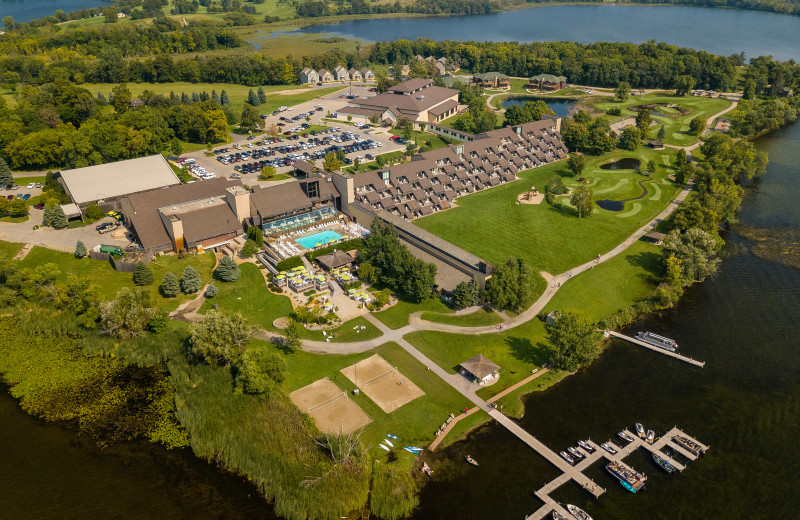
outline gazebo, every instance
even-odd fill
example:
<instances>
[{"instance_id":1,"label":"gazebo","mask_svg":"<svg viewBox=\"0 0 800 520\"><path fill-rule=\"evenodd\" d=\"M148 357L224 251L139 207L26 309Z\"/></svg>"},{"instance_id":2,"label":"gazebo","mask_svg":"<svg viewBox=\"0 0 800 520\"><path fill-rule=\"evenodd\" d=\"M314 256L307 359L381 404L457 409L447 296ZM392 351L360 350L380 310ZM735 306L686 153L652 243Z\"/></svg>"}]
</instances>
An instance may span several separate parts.
<instances>
[{"instance_id":1,"label":"gazebo","mask_svg":"<svg viewBox=\"0 0 800 520\"><path fill-rule=\"evenodd\" d=\"M652 244L659 245L663 242L663 240L666 236L665 234L658 232L652 231L654 232L647 233L644 238L646 241Z\"/></svg>"},{"instance_id":2,"label":"gazebo","mask_svg":"<svg viewBox=\"0 0 800 520\"><path fill-rule=\"evenodd\" d=\"M460 374L476 383L483 385L488 383L499 377L499 372L500 366L496 364L481 354L476 356L465 361L460 364Z\"/></svg>"}]
</instances>

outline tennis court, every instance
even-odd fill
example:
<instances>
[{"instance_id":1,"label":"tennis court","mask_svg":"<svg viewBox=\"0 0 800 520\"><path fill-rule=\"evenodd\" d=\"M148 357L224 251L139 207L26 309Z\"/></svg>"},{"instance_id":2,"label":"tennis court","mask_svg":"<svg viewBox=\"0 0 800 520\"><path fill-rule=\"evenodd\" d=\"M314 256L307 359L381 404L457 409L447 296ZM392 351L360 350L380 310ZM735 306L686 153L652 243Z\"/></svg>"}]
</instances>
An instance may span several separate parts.
<instances>
[{"instance_id":1,"label":"tennis court","mask_svg":"<svg viewBox=\"0 0 800 520\"><path fill-rule=\"evenodd\" d=\"M335 434L341 432L348 433L358 429L371 422L371 418L338 387L328 377L319 380L289 394L291 401L299 408L301 412L309 414L315 421L318 428L325 433Z\"/></svg>"},{"instance_id":2,"label":"tennis court","mask_svg":"<svg viewBox=\"0 0 800 520\"><path fill-rule=\"evenodd\" d=\"M359 389L387 413L391 412L424 394L424 392L398 370L379 355L376 354L341 370L342 374L355 384Z\"/></svg>"}]
</instances>

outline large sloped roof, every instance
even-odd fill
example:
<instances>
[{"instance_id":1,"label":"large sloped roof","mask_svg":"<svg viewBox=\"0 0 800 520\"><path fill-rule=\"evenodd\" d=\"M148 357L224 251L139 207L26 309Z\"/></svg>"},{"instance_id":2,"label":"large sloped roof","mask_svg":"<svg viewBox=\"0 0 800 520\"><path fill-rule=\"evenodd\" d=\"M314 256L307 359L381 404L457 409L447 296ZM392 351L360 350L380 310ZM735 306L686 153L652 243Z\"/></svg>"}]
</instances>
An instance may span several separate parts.
<instances>
[{"instance_id":1,"label":"large sloped roof","mask_svg":"<svg viewBox=\"0 0 800 520\"><path fill-rule=\"evenodd\" d=\"M75 203L80 204L146 191L169 186L182 184L162 155L151 156L69 170L62 170L61 175L67 190Z\"/></svg>"},{"instance_id":2,"label":"large sloped roof","mask_svg":"<svg viewBox=\"0 0 800 520\"><path fill-rule=\"evenodd\" d=\"M500 366L496 364L481 354L480 354L461 363L461 367L465 369L473 375L480 379L482 379L496 372L500 369Z\"/></svg>"}]
</instances>

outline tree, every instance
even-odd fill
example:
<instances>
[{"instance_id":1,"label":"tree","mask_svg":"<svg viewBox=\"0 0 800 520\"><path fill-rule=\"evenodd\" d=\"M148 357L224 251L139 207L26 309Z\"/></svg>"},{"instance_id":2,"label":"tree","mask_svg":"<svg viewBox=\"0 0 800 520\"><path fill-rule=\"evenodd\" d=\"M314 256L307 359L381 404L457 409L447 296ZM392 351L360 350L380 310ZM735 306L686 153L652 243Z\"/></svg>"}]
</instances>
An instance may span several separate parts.
<instances>
[{"instance_id":1,"label":"tree","mask_svg":"<svg viewBox=\"0 0 800 520\"><path fill-rule=\"evenodd\" d=\"M338 171L341 167L341 164L339 160L333 152L328 152L325 156L323 162L323 169L328 172Z\"/></svg>"},{"instance_id":2,"label":"tree","mask_svg":"<svg viewBox=\"0 0 800 520\"><path fill-rule=\"evenodd\" d=\"M270 179L276 175L276 169L272 166L267 165L267 166L262 167L260 172L259 179L265 181Z\"/></svg>"},{"instance_id":3,"label":"tree","mask_svg":"<svg viewBox=\"0 0 800 520\"><path fill-rule=\"evenodd\" d=\"M615 99L620 102L624 102L628 100L631 92L631 85L627 82L623 81L618 84L618 86L615 91Z\"/></svg>"},{"instance_id":4,"label":"tree","mask_svg":"<svg viewBox=\"0 0 800 520\"><path fill-rule=\"evenodd\" d=\"M5 197L0 196L0 215L5 215L9 213L10 203Z\"/></svg>"},{"instance_id":5,"label":"tree","mask_svg":"<svg viewBox=\"0 0 800 520\"><path fill-rule=\"evenodd\" d=\"M657 134L657 139L663 141L665 138L665 126L662 124L659 129L658 133Z\"/></svg>"},{"instance_id":6,"label":"tree","mask_svg":"<svg viewBox=\"0 0 800 520\"><path fill-rule=\"evenodd\" d=\"M263 231L257 226L250 226L247 230L246 234L249 239L255 242L258 247L263 247L264 243L264 238Z\"/></svg>"},{"instance_id":7,"label":"tree","mask_svg":"<svg viewBox=\"0 0 800 520\"><path fill-rule=\"evenodd\" d=\"M665 262L671 256L676 258L680 262L682 286L687 286L696 281L702 281L715 272L720 261L716 256L719 245L712 235L698 228L692 228L682 233L677 229L672 230L663 240L662 255Z\"/></svg>"},{"instance_id":8,"label":"tree","mask_svg":"<svg viewBox=\"0 0 800 520\"><path fill-rule=\"evenodd\" d=\"M180 289L180 285L177 276L171 272L167 272L164 276L160 288L163 296L169 298L173 298L179 295Z\"/></svg>"},{"instance_id":9,"label":"tree","mask_svg":"<svg viewBox=\"0 0 800 520\"><path fill-rule=\"evenodd\" d=\"M695 77L688 75L682 75L675 79L676 95L679 96L686 96L691 92L695 85Z\"/></svg>"},{"instance_id":10,"label":"tree","mask_svg":"<svg viewBox=\"0 0 800 520\"><path fill-rule=\"evenodd\" d=\"M653 120L651 115L651 111L646 109L642 109L637 112L636 119L636 126L641 133L641 138L646 140L650 126Z\"/></svg>"},{"instance_id":11,"label":"tree","mask_svg":"<svg viewBox=\"0 0 800 520\"><path fill-rule=\"evenodd\" d=\"M133 281L135 285L140 286L148 286L154 284L154 277L151 269L147 265L142 262L138 262L135 270L133 274Z\"/></svg>"},{"instance_id":12,"label":"tree","mask_svg":"<svg viewBox=\"0 0 800 520\"><path fill-rule=\"evenodd\" d=\"M648 175L653 175L656 171L656 165L655 160L651 159L647 161L646 167L646 171Z\"/></svg>"},{"instance_id":13,"label":"tree","mask_svg":"<svg viewBox=\"0 0 800 520\"><path fill-rule=\"evenodd\" d=\"M157 309L150 304L150 292L145 289L134 290L124 286L117 294L114 300L101 303L100 308L100 326L103 333L112 336L120 338L128 338L141 335L146 329L151 319L156 315Z\"/></svg>"},{"instance_id":14,"label":"tree","mask_svg":"<svg viewBox=\"0 0 800 520\"><path fill-rule=\"evenodd\" d=\"M118 13L116 8L112 6L109 6L102 9L102 12L106 23L116 23L118 20Z\"/></svg>"},{"instance_id":15,"label":"tree","mask_svg":"<svg viewBox=\"0 0 800 520\"><path fill-rule=\"evenodd\" d=\"M251 239L247 239L240 252L240 256L243 258L252 258L258 249L256 242Z\"/></svg>"},{"instance_id":16,"label":"tree","mask_svg":"<svg viewBox=\"0 0 800 520\"><path fill-rule=\"evenodd\" d=\"M22 217L28 214L29 208L27 204L24 200L20 199L15 199L10 202L8 209L9 213L12 217Z\"/></svg>"},{"instance_id":17,"label":"tree","mask_svg":"<svg viewBox=\"0 0 800 520\"><path fill-rule=\"evenodd\" d=\"M675 165L676 168L679 169L683 168L688 162L687 158L687 154L684 148L680 148L676 154Z\"/></svg>"},{"instance_id":18,"label":"tree","mask_svg":"<svg viewBox=\"0 0 800 520\"><path fill-rule=\"evenodd\" d=\"M747 79L744 84L743 95L743 99L748 100L753 100L756 96L756 82L752 79Z\"/></svg>"},{"instance_id":19,"label":"tree","mask_svg":"<svg viewBox=\"0 0 800 520\"><path fill-rule=\"evenodd\" d=\"M487 283L484 297L497 308L518 311L528 307L532 304L534 296L534 289L533 277L529 266L520 259L509 258L505 263L497 266Z\"/></svg>"},{"instance_id":20,"label":"tree","mask_svg":"<svg viewBox=\"0 0 800 520\"><path fill-rule=\"evenodd\" d=\"M568 167L574 177L579 177L584 170L587 161L585 156L581 154L570 154L567 164Z\"/></svg>"},{"instance_id":21,"label":"tree","mask_svg":"<svg viewBox=\"0 0 800 520\"><path fill-rule=\"evenodd\" d=\"M258 97L260 103L258 104L263 104L267 102L267 97L263 88L263 87L259 86L257 93L257 97Z\"/></svg>"},{"instance_id":22,"label":"tree","mask_svg":"<svg viewBox=\"0 0 800 520\"><path fill-rule=\"evenodd\" d=\"M85 210L84 214L87 221L91 223L100 219L106 215L102 210L97 204L93 203L88 206Z\"/></svg>"},{"instance_id":23,"label":"tree","mask_svg":"<svg viewBox=\"0 0 800 520\"><path fill-rule=\"evenodd\" d=\"M226 366L238 363L245 353L247 344L252 336L252 330L242 315L238 313L228 313L216 310L211 310L198 322L190 325L189 349L191 354L196 357L205 360L208 364Z\"/></svg>"},{"instance_id":24,"label":"tree","mask_svg":"<svg viewBox=\"0 0 800 520\"><path fill-rule=\"evenodd\" d=\"M236 382L246 394L263 394L270 395L275 392L286 378L288 368L285 362L279 355L264 348L251 348L246 352L237 368Z\"/></svg>"},{"instance_id":25,"label":"tree","mask_svg":"<svg viewBox=\"0 0 800 520\"><path fill-rule=\"evenodd\" d=\"M369 260L364 260L366 261L362 261L358 268L358 278L368 283L373 283L376 279L376 271L372 264Z\"/></svg>"},{"instance_id":26,"label":"tree","mask_svg":"<svg viewBox=\"0 0 800 520\"><path fill-rule=\"evenodd\" d=\"M570 203L577 210L579 218L586 216L590 216L592 214L593 194L593 190L587 186L581 185L571 191L570 199Z\"/></svg>"},{"instance_id":27,"label":"tree","mask_svg":"<svg viewBox=\"0 0 800 520\"><path fill-rule=\"evenodd\" d=\"M215 273L216 277L221 280L227 282L235 282L241 277L241 270L232 258L225 256L220 261Z\"/></svg>"},{"instance_id":28,"label":"tree","mask_svg":"<svg viewBox=\"0 0 800 520\"><path fill-rule=\"evenodd\" d=\"M262 123L257 109L253 106L249 104L244 104L241 113L240 128L246 131L252 132L258 129Z\"/></svg>"},{"instance_id":29,"label":"tree","mask_svg":"<svg viewBox=\"0 0 800 520\"><path fill-rule=\"evenodd\" d=\"M551 359L556 368L571 372L576 370L582 365L588 364L597 357L601 348L602 334L593 323L584 320L575 312L564 312L559 315L554 324L546 326L547 339L553 348Z\"/></svg>"},{"instance_id":30,"label":"tree","mask_svg":"<svg viewBox=\"0 0 800 520\"><path fill-rule=\"evenodd\" d=\"M53 204L51 211L50 225L55 229L65 229L68 225L68 220L63 210L59 204ZM26 203L20 199L19 200L25 204L25 214L27 214L28 209ZM12 202L12 215L13 213L13 205L16 200Z\"/></svg>"},{"instance_id":31,"label":"tree","mask_svg":"<svg viewBox=\"0 0 800 520\"><path fill-rule=\"evenodd\" d=\"M250 105L254 107L258 106L262 103L261 102L257 94L251 89L248 93L248 97L247 102Z\"/></svg>"},{"instance_id":32,"label":"tree","mask_svg":"<svg viewBox=\"0 0 800 520\"><path fill-rule=\"evenodd\" d=\"M13 175L11 170L4 159L0 156L0 187L10 186L14 184L14 180Z\"/></svg>"},{"instance_id":33,"label":"tree","mask_svg":"<svg viewBox=\"0 0 800 520\"><path fill-rule=\"evenodd\" d=\"M617 144L618 147L624 150L633 151L638 147L641 140L641 132L636 126L628 125L623 128Z\"/></svg>"},{"instance_id":34,"label":"tree","mask_svg":"<svg viewBox=\"0 0 800 520\"><path fill-rule=\"evenodd\" d=\"M703 133L706 126L706 119L698 116L690 120L690 132L698 136Z\"/></svg>"},{"instance_id":35,"label":"tree","mask_svg":"<svg viewBox=\"0 0 800 520\"><path fill-rule=\"evenodd\" d=\"M82 241L77 241L74 254L75 257L80 259L85 257L87 254L87 249L85 245Z\"/></svg>"},{"instance_id":36,"label":"tree","mask_svg":"<svg viewBox=\"0 0 800 520\"><path fill-rule=\"evenodd\" d=\"M125 83L114 86L112 90L113 98L113 103L114 109L117 114L123 114L128 110L132 96L130 91Z\"/></svg>"},{"instance_id":37,"label":"tree","mask_svg":"<svg viewBox=\"0 0 800 520\"><path fill-rule=\"evenodd\" d=\"M475 305L479 298L479 296L476 292L477 286L471 282L460 282L456 287L454 291L454 306L458 309L463 309Z\"/></svg>"},{"instance_id":38,"label":"tree","mask_svg":"<svg viewBox=\"0 0 800 520\"><path fill-rule=\"evenodd\" d=\"M231 102L227 93L225 90L222 90L220 94L220 103L223 107L232 105L231 104Z\"/></svg>"},{"instance_id":39,"label":"tree","mask_svg":"<svg viewBox=\"0 0 800 520\"><path fill-rule=\"evenodd\" d=\"M197 292L202 288L202 281L198 272L198 271L191 266L187 266L184 270L180 282L180 288L183 293L190 294Z\"/></svg>"},{"instance_id":40,"label":"tree","mask_svg":"<svg viewBox=\"0 0 800 520\"><path fill-rule=\"evenodd\" d=\"M212 283L208 285L204 294L205 298L211 298L215 297L218 293L218 288Z\"/></svg>"},{"instance_id":41,"label":"tree","mask_svg":"<svg viewBox=\"0 0 800 520\"><path fill-rule=\"evenodd\" d=\"M298 350L302 348L302 338L305 328L300 321L290 318L289 323L285 330L286 346L293 351Z\"/></svg>"},{"instance_id":42,"label":"tree","mask_svg":"<svg viewBox=\"0 0 800 520\"><path fill-rule=\"evenodd\" d=\"M2 18L2 20L5 31L13 31L15 28L15 22L12 16L7 16Z\"/></svg>"},{"instance_id":43,"label":"tree","mask_svg":"<svg viewBox=\"0 0 800 520\"><path fill-rule=\"evenodd\" d=\"M172 154L176 156L180 156L183 152L183 146L180 140L176 138L170 139L169 149Z\"/></svg>"}]
</instances>

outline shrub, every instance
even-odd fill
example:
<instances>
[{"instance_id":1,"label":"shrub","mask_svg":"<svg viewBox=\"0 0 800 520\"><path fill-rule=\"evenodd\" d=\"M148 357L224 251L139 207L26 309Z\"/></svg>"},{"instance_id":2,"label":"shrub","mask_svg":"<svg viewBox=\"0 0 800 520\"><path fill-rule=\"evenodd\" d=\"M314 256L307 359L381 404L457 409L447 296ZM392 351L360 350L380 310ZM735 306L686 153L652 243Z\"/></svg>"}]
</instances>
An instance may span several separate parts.
<instances>
[{"instance_id":1,"label":"shrub","mask_svg":"<svg viewBox=\"0 0 800 520\"><path fill-rule=\"evenodd\" d=\"M251 336L252 330L242 315L238 313L226 313L219 311L211 310L201 320L190 327L190 336L189 341L191 354L204 359L208 364L229 365L240 361L245 352L246 346Z\"/></svg>"},{"instance_id":2,"label":"shrub","mask_svg":"<svg viewBox=\"0 0 800 520\"><path fill-rule=\"evenodd\" d=\"M148 286L154 284L154 277L151 269L146 265L142 262L138 262L137 266L133 274L133 281L135 285L140 286Z\"/></svg>"},{"instance_id":3,"label":"shrub","mask_svg":"<svg viewBox=\"0 0 800 520\"><path fill-rule=\"evenodd\" d=\"M180 282L180 290L186 294L190 294L199 291L202 286L202 281L197 270L190 266L187 266L184 270Z\"/></svg>"},{"instance_id":4,"label":"shrub","mask_svg":"<svg viewBox=\"0 0 800 520\"><path fill-rule=\"evenodd\" d=\"M212 282L207 288L205 292L205 297L207 298L211 298L215 297L218 293L218 289Z\"/></svg>"},{"instance_id":5,"label":"shrub","mask_svg":"<svg viewBox=\"0 0 800 520\"><path fill-rule=\"evenodd\" d=\"M620 116L621 114L621 110L619 107L615 107L607 110L606 113L609 115L616 116Z\"/></svg>"},{"instance_id":6,"label":"shrub","mask_svg":"<svg viewBox=\"0 0 800 520\"><path fill-rule=\"evenodd\" d=\"M168 298L172 298L177 297L180 291L180 287L178 279L176 275L171 272L167 272L164 276L160 288L163 296Z\"/></svg>"},{"instance_id":7,"label":"shrub","mask_svg":"<svg viewBox=\"0 0 800 520\"><path fill-rule=\"evenodd\" d=\"M263 247L264 243L264 236L262 230L256 226L250 226L247 231L247 237L255 242L259 247Z\"/></svg>"},{"instance_id":8,"label":"shrub","mask_svg":"<svg viewBox=\"0 0 800 520\"><path fill-rule=\"evenodd\" d=\"M86 208L85 213L86 222L90 223L100 219L106 215L104 213L97 204L91 204Z\"/></svg>"},{"instance_id":9,"label":"shrub","mask_svg":"<svg viewBox=\"0 0 800 520\"><path fill-rule=\"evenodd\" d=\"M346 251L354 249L363 252L365 247L362 239L356 238L357 239L352 239L333 245L313 251L309 251L304 254L309 261L312 261L318 257L332 252L335 250Z\"/></svg>"},{"instance_id":10,"label":"shrub","mask_svg":"<svg viewBox=\"0 0 800 520\"><path fill-rule=\"evenodd\" d=\"M147 325L147 329L154 334L160 334L166 329L168 322L169 318L168 313L164 310L160 308L150 320Z\"/></svg>"},{"instance_id":11,"label":"shrub","mask_svg":"<svg viewBox=\"0 0 800 520\"><path fill-rule=\"evenodd\" d=\"M84 258L87 254L87 250L85 244L81 241L77 241L74 254L76 258Z\"/></svg>"},{"instance_id":12,"label":"shrub","mask_svg":"<svg viewBox=\"0 0 800 520\"><path fill-rule=\"evenodd\" d=\"M257 243L251 239L247 239L243 247L240 252L240 256L243 258L251 258L255 253L258 249Z\"/></svg>"},{"instance_id":13,"label":"shrub","mask_svg":"<svg viewBox=\"0 0 800 520\"><path fill-rule=\"evenodd\" d=\"M287 271L297 267L304 266L303 262L300 256L295 256L286 259L278 263L276 267L278 271Z\"/></svg>"},{"instance_id":14,"label":"shrub","mask_svg":"<svg viewBox=\"0 0 800 520\"><path fill-rule=\"evenodd\" d=\"M242 359L236 375L237 386L241 387L244 392L250 394L264 394L269 395L277 391L286 377L287 371L287 365L281 357L274 353L262 348L248 350Z\"/></svg>"},{"instance_id":15,"label":"shrub","mask_svg":"<svg viewBox=\"0 0 800 520\"><path fill-rule=\"evenodd\" d=\"M232 258L225 256L220 262L215 272L216 277L221 280L227 282L234 282L238 280L241 275L241 270Z\"/></svg>"}]
</instances>

